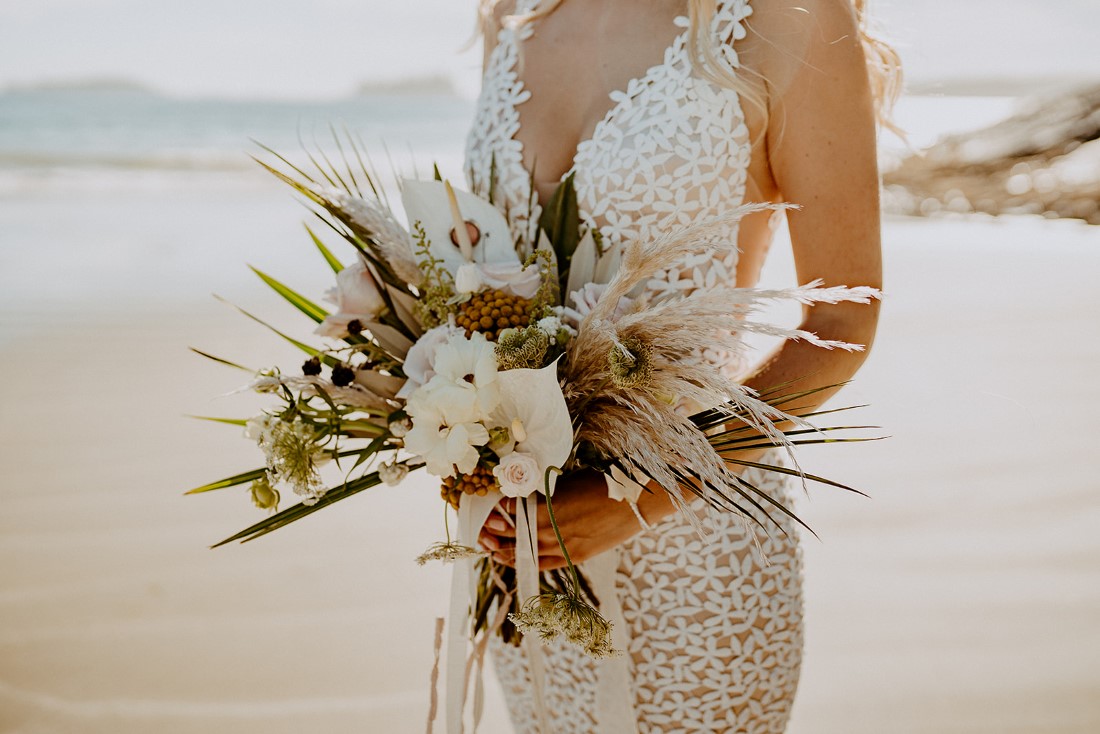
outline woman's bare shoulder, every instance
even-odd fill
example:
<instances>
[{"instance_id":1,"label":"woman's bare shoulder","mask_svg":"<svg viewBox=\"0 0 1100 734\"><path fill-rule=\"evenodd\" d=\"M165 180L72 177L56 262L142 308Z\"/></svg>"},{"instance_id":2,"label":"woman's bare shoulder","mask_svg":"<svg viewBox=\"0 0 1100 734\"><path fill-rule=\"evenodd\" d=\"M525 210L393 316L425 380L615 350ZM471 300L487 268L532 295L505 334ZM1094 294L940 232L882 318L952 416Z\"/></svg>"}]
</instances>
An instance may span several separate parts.
<instances>
[{"instance_id":1,"label":"woman's bare shoulder","mask_svg":"<svg viewBox=\"0 0 1100 734\"><path fill-rule=\"evenodd\" d=\"M865 73L865 63L857 15L851 0L752 0L753 11L746 23L748 34L738 49L746 62L766 80L773 93L788 88L795 78L807 72L829 76L858 72Z\"/></svg>"}]
</instances>

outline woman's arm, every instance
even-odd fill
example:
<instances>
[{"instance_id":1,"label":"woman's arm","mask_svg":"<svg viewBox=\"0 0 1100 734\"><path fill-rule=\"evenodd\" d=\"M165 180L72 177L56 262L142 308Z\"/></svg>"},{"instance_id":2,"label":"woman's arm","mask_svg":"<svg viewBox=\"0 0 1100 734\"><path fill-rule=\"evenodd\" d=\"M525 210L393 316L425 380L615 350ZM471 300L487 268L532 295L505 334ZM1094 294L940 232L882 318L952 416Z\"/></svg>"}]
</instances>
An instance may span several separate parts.
<instances>
[{"instance_id":1,"label":"woman's arm","mask_svg":"<svg viewBox=\"0 0 1100 734\"><path fill-rule=\"evenodd\" d=\"M785 32L786 48L759 55L763 76L770 81L772 104L766 139L769 172L780 199L802 207L787 214L798 282L806 283L819 278L829 285L881 287L882 279L877 151L874 107L854 12L848 0L813 0L792 8L783 3L760 3L767 9L752 16L760 35ZM786 341L745 381L748 386L762 390L800 377L805 389L837 384L851 378L866 359L866 352L827 351L802 342ZM821 337L871 346L877 325L878 302L867 305L850 303L815 306L804 313L801 327ZM829 390L815 395L816 405L825 402L836 390Z\"/></svg>"},{"instance_id":2,"label":"woman's arm","mask_svg":"<svg viewBox=\"0 0 1100 734\"><path fill-rule=\"evenodd\" d=\"M759 43L758 66L768 83L772 107L763 143L768 148L767 171L776 198L801 206L787 217L799 283L822 278L826 285L881 286L879 195L874 115L865 62L851 7L847 0L817 0L800 4L806 13L781 3L761 3L753 15L756 31L762 38L781 39L782 43ZM553 502L556 518L573 560L582 561L619 544L639 532L640 526L629 505L608 498L604 479L593 471L559 483ZM799 389L831 386L853 377L867 353L831 350L787 340L746 379L746 384L761 391L799 378ZM871 346L877 322L878 305L819 305L804 312L801 327L822 337ZM540 553L544 569L565 565L544 507L539 505ZM493 515L482 534L482 543L508 561L512 533L504 519ZM676 510L667 493L659 489L641 495L638 509L651 524ZM816 408L836 391L830 388L803 403Z\"/></svg>"}]
</instances>

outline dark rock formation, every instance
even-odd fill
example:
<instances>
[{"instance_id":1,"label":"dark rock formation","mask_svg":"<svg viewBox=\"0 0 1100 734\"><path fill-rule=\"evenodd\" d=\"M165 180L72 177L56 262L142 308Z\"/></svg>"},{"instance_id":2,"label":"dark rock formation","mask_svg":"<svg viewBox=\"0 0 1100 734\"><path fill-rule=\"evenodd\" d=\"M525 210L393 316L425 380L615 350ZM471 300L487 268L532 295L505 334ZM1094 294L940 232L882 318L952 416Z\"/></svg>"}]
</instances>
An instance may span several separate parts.
<instances>
[{"instance_id":1,"label":"dark rock formation","mask_svg":"<svg viewBox=\"0 0 1100 734\"><path fill-rule=\"evenodd\" d=\"M884 176L886 210L905 214L926 215L942 212L984 212L990 214L1024 213L1083 220L1100 225L1100 83L1057 95L1033 98L1024 103L1018 113L990 127L978 131L946 137L921 153L906 158L899 167Z\"/></svg>"}]
</instances>

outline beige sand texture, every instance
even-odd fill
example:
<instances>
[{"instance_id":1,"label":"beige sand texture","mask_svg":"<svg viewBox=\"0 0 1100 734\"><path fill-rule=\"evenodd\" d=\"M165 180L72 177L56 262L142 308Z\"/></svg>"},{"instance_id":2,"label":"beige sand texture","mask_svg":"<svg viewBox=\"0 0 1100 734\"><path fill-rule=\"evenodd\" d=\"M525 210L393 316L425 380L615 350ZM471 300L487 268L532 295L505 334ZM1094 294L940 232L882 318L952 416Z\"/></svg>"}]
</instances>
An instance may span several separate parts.
<instances>
[{"instance_id":1,"label":"beige sand texture","mask_svg":"<svg viewBox=\"0 0 1100 734\"><path fill-rule=\"evenodd\" d=\"M411 561L439 532L442 509L429 481L373 491L255 543L210 551L205 546L260 517L240 489L184 499L183 489L255 465L257 456L236 429L188 421L183 414L249 415L262 404L251 395L210 401L240 384L241 375L187 354L191 343L257 366L298 361L296 354L215 303L198 300L142 313L77 312L35 316L27 333L0 348L0 453L0 731L33 734L236 732L418 732L424 729L433 619L445 609L448 573ZM791 734L1087 733L1100 731L1100 462L1095 418L1100 408L1100 229L1036 219L891 221L887 228L888 291L878 344L857 382L837 401L871 402L859 420L885 425L889 441L804 452L805 466L866 488L871 501L817 487L801 510L824 540L807 539L807 649ZM498 691L490 686L484 732L509 732ZM779 256L768 275L781 282L790 264ZM284 312L273 300L263 302L264 313Z\"/></svg>"}]
</instances>

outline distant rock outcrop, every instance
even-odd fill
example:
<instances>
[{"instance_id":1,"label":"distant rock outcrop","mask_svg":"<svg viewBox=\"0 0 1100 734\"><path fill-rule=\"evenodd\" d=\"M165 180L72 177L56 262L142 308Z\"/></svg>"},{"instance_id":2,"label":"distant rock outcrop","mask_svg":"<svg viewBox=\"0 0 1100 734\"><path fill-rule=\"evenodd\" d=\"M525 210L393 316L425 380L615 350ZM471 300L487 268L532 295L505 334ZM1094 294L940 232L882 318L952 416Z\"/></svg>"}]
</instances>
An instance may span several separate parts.
<instances>
[{"instance_id":1,"label":"distant rock outcrop","mask_svg":"<svg viewBox=\"0 0 1100 734\"><path fill-rule=\"evenodd\" d=\"M909 157L884 176L887 210L920 216L941 212L1027 213L1055 217L1080 219L1100 225L1100 83L1055 96L1037 97L1027 101L1016 115L978 131L945 137L921 153Z\"/></svg>"},{"instance_id":2,"label":"distant rock outcrop","mask_svg":"<svg viewBox=\"0 0 1100 734\"><path fill-rule=\"evenodd\" d=\"M145 83L132 79L121 77L92 77L88 78L54 79L22 84L11 84L1 91L16 93L54 92L63 93L81 93L85 92L102 93L157 94L156 90Z\"/></svg>"}]
</instances>

